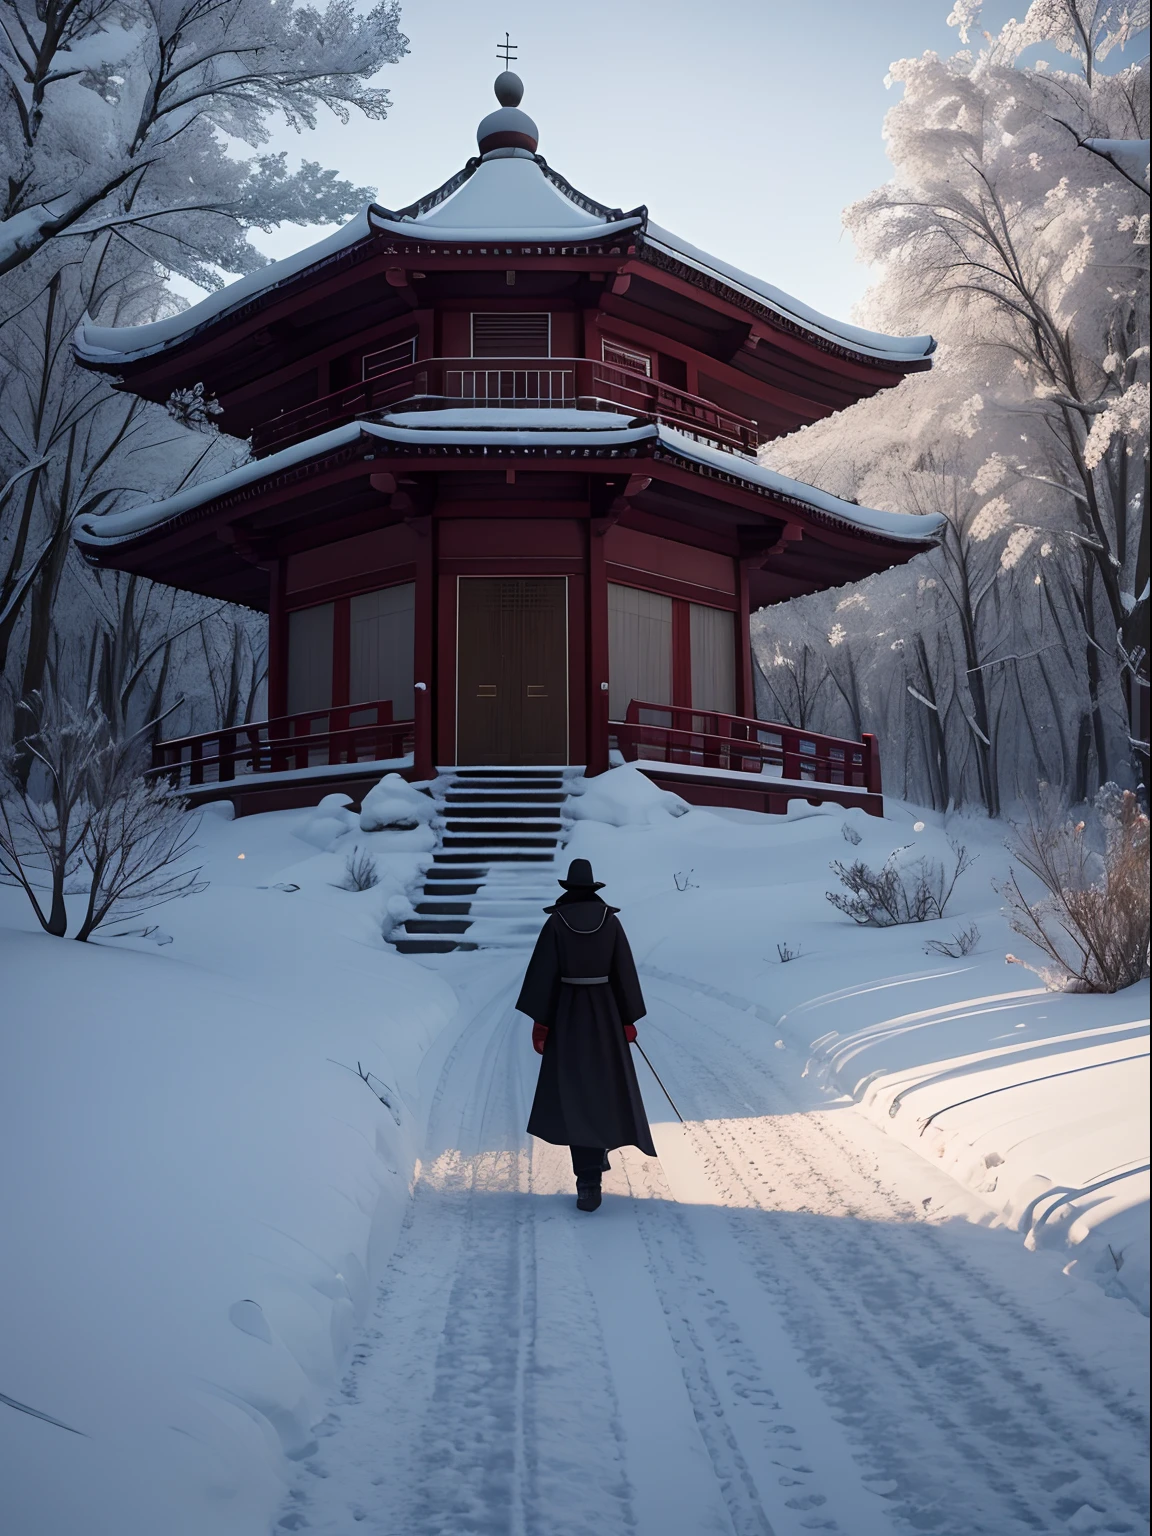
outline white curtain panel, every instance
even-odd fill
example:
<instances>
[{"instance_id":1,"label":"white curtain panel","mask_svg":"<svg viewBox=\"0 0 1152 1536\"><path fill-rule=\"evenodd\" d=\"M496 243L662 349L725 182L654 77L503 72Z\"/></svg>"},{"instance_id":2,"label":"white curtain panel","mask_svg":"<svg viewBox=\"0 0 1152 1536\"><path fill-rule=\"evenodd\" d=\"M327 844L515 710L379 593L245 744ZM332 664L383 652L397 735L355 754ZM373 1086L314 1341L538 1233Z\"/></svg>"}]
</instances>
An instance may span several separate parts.
<instances>
[{"instance_id":1,"label":"white curtain panel","mask_svg":"<svg viewBox=\"0 0 1152 1536\"><path fill-rule=\"evenodd\" d=\"M610 718L623 721L630 700L634 699L657 704L670 704L672 700L672 600L666 596L616 584L608 583L609 634L609 694Z\"/></svg>"},{"instance_id":2,"label":"white curtain panel","mask_svg":"<svg viewBox=\"0 0 1152 1536\"><path fill-rule=\"evenodd\" d=\"M292 714L329 708L331 704L333 660L333 603L329 603L289 613L288 629L288 713Z\"/></svg>"},{"instance_id":3,"label":"white curtain panel","mask_svg":"<svg viewBox=\"0 0 1152 1536\"><path fill-rule=\"evenodd\" d=\"M394 720L411 720L414 716L414 643L415 583L405 583L353 597L350 604L350 699L352 703L391 700Z\"/></svg>"},{"instance_id":4,"label":"white curtain panel","mask_svg":"<svg viewBox=\"0 0 1152 1536\"><path fill-rule=\"evenodd\" d=\"M692 705L697 708L731 714L735 712L735 643L734 616L731 612L691 603L690 625Z\"/></svg>"}]
</instances>

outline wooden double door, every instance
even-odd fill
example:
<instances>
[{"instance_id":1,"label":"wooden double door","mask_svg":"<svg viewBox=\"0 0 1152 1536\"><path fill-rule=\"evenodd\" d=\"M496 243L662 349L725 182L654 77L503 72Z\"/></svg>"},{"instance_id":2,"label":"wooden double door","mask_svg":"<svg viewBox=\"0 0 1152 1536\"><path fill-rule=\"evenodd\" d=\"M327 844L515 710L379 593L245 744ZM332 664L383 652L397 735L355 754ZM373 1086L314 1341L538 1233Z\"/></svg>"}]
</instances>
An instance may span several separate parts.
<instances>
[{"instance_id":1,"label":"wooden double door","mask_svg":"<svg viewBox=\"0 0 1152 1536\"><path fill-rule=\"evenodd\" d=\"M567 763L568 752L567 580L563 577L502 578L464 577L458 578L457 673L457 764L538 765Z\"/></svg>"}]
</instances>

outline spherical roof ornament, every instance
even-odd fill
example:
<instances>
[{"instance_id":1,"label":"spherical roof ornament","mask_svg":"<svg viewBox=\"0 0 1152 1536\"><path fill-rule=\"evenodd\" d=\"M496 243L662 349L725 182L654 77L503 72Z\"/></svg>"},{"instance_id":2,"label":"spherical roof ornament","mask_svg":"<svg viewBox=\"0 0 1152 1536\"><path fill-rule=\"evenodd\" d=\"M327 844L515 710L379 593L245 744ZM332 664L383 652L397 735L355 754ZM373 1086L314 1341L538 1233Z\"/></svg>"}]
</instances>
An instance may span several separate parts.
<instances>
[{"instance_id":1,"label":"spherical roof ornament","mask_svg":"<svg viewBox=\"0 0 1152 1536\"><path fill-rule=\"evenodd\" d=\"M520 77L510 70L505 70L494 81L494 91L501 106L482 120L477 129L477 142L482 157L498 150L519 150L535 155L539 138L539 131L534 121L518 107L525 89Z\"/></svg>"},{"instance_id":2,"label":"spherical roof ornament","mask_svg":"<svg viewBox=\"0 0 1152 1536\"><path fill-rule=\"evenodd\" d=\"M523 97L524 87L522 80L516 73L510 70L506 70L496 77L493 88L497 99L502 107L518 107Z\"/></svg>"}]
</instances>

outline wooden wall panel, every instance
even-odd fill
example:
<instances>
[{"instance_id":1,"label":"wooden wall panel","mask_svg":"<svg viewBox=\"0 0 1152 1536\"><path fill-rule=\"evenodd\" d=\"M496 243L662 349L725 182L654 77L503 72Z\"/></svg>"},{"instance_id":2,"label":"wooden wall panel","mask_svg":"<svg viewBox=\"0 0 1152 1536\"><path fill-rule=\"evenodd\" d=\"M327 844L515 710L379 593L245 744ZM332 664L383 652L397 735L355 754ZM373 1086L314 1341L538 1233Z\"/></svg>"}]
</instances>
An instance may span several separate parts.
<instances>
[{"instance_id":1,"label":"wooden wall panel","mask_svg":"<svg viewBox=\"0 0 1152 1536\"><path fill-rule=\"evenodd\" d=\"M573 311L553 311L551 322L551 355L555 357L570 357L579 355L578 330L578 317Z\"/></svg>"},{"instance_id":2,"label":"wooden wall panel","mask_svg":"<svg viewBox=\"0 0 1152 1536\"><path fill-rule=\"evenodd\" d=\"M574 519L550 519L527 520L487 517L482 520L449 518L440 521L440 555L443 560L492 559L554 558L584 560L585 552L581 524Z\"/></svg>"},{"instance_id":3,"label":"wooden wall panel","mask_svg":"<svg viewBox=\"0 0 1152 1536\"><path fill-rule=\"evenodd\" d=\"M286 562L286 595L289 602L312 589L324 586L332 582L362 576L364 591L383 584L379 579L391 567L411 565L417 558L418 537L408 525L401 523L290 556Z\"/></svg>"},{"instance_id":4,"label":"wooden wall panel","mask_svg":"<svg viewBox=\"0 0 1152 1536\"><path fill-rule=\"evenodd\" d=\"M737 593L737 575L734 562L729 556L617 525L609 529L605 537L605 558L609 563L715 590L731 597Z\"/></svg>"}]
</instances>

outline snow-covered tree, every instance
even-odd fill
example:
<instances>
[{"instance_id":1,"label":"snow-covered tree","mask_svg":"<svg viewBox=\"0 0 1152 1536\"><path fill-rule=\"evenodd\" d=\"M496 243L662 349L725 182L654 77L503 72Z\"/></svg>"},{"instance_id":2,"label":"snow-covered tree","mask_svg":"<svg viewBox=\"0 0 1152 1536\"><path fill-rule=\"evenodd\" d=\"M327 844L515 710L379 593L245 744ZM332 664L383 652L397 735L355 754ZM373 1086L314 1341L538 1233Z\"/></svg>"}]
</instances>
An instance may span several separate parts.
<instances>
[{"instance_id":1,"label":"snow-covered tree","mask_svg":"<svg viewBox=\"0 0 1152 1536\"><path fill-rule=\"evenodd\" d=\"M772 447L773 464L875 506L946 512L950 523L940 553L865 586L868 613L900 611L901 643L885 642L891 665L922 673L938 658L952 676L939 680L954 708L951 723L911 676L904 689L945 735L953 771L947 799L979 795L989 809L1046 777L1083 799L1099 782L1126 772L1147 716L1148 512L1147 61L1105 72L1100 64L1147 22L1147 5L1121 7L1096 0L1034 0L1024 18L945 60L931 54L891 66L904 94L885 122L894 179L846 212L846 225L882 277L866 300L866 320L893 332L932 328L941 343L935 370ZM961 0L948 17L974 42L980 6ZM1022 57L1036 43L1060 50L1068 67L1057 69ZM870 641L865 627L854 638L862 667ZM893 722L873 721L891 742Z\"/></svg>"},{"instance_id":2,"label":"snow-covered tree","mask_svg":"<svg viewBox=\"0 0 1152 1536\"><path fill-rule=\"evenodd\" d=\"M371 78L406 51L396 0L384 0L364 15L348 0L331 0L324 12L287 0L0 0L0 154L9 173L0 200L0 276L23 265L57 239L77 243L109 230L166 267L208 287L220 284L217 268L244 273L264 261L245 238L249 227L328 220L351 211L349 185L313 162L289 172L284 154L241 158L229 153L230 142L259 148L274 116L311 128L322 106L347 122L352 107L371 119L385 116L390 98Z\"/></svg>"},{"instance_id":3,"label":"snow-covered tree","mask_svg":"<svg viewBox=\"0 0 1152 1536\"><path fill-rule=\"evenodd\" d=\"M334 0L325 11L276 0L0 0L0 147L9 178L0 190L0 665L19 698L40 689L50 669L56 686L97 687L114 728L128 728L120 697L125 686L159 716L177 633L195 629L200 641L181 654L200 680L191 691L210 701L206 634L219 667L222 640L236 641L237 694L250 703L260 682L260 640L243 614L214 624L216 605L196 600L153 602L143 584L113 591L87 571L71 549L71 530L78 514L165 497L190 481L231 467L246 450L213 431L214 402L193 389L166 414L76 367L69 344L85 312L108 324L138 323L172 313L182 305L164 285L174 271L208 288L265 263L247 233L282 222L327 222L350 214L371 194L313 163L289 171L285 154L240 156L237 147L263 145L274 117L309 126L322 106L346 121L353 107L370 118L384 117L390 100L371 77L406 51L394 0L363 13L345 0ZM156 632L165 610L175 627L172 636ZM58 601L63 583L71 593L65 616Z\"/></svg>"}]
</instances>

